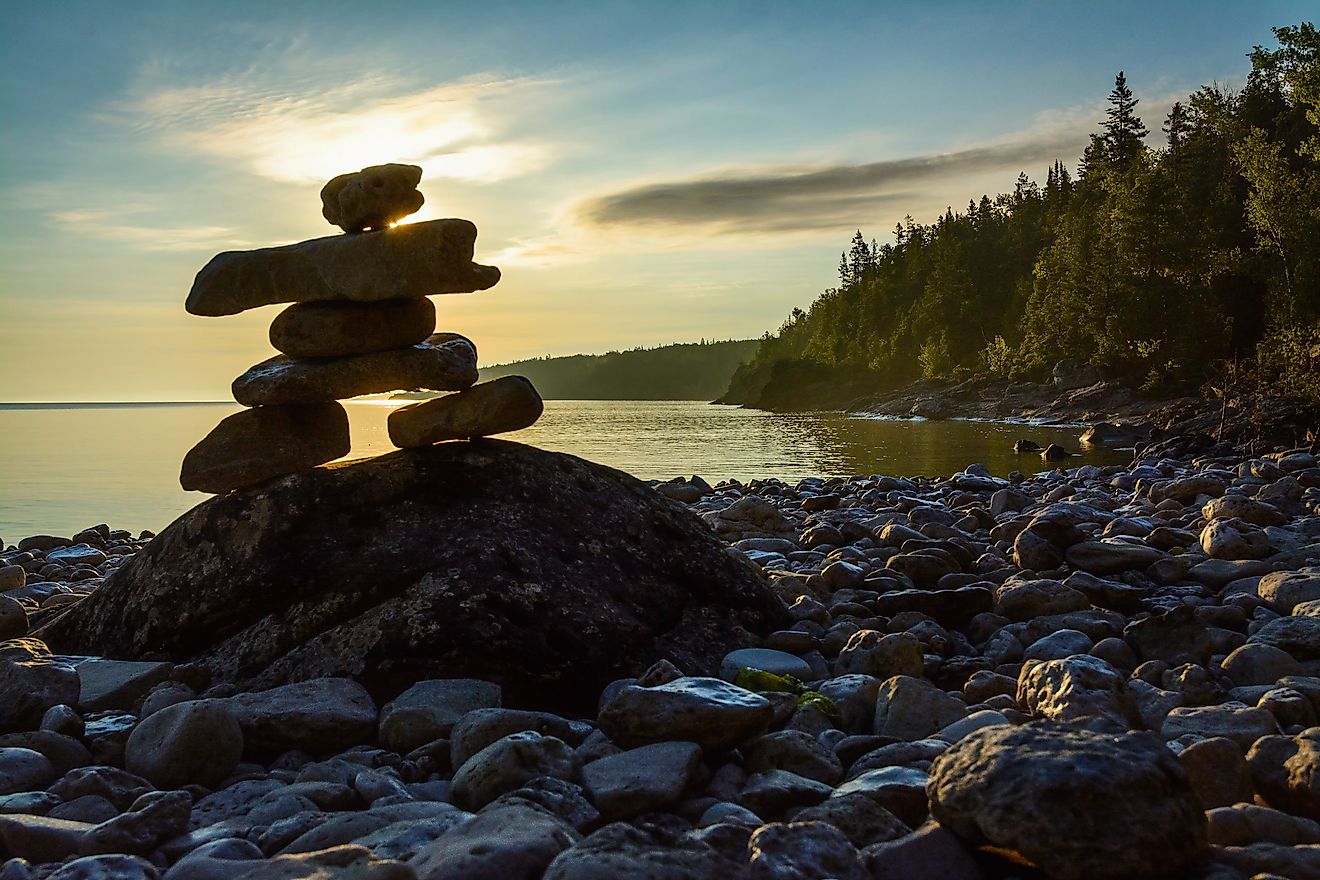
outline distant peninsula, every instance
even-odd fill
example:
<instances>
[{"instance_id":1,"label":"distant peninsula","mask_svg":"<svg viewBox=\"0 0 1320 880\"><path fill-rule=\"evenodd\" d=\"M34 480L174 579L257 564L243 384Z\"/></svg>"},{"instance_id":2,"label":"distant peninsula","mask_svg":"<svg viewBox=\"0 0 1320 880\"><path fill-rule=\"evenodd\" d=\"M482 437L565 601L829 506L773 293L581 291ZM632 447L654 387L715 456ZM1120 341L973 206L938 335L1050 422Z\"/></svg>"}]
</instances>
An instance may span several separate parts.
<instances>
[{"instance_id":1,"label":"distant peninsula","mask_svg":"<svg viewBox=\"0 0 1320 880\"><path fill-rule=\"evenodd\" d=\"M760 339L684 343L595 354L535 358L481 368L479 377L482 382L509 375L520 375L530 379L545 399L636 400L712 400L725 393L736 369L752 359L760 345ZM424 399L435 395L429 392L403 392L392 396L399 399Z\"/></svg>"}]
</instances>

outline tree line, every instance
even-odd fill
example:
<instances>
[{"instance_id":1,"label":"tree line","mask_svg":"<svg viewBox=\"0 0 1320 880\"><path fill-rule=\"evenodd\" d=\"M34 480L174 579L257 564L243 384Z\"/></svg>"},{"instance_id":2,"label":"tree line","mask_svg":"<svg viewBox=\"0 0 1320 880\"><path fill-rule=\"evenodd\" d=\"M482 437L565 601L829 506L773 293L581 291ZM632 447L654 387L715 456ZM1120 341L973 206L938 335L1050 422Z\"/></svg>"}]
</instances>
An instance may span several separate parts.
<instances>
[{"instance_id":1,"label":"tree line","mask_svg":"<svg viewBox=\"0 0 1320 880\"><path fill-rule=\"evenodd\" d=\"M1320 406L1320 36L1312 23L1273 29L1278 46L1251 51L1252 72L1238 92L1212 83L1174 104L1161 126L1162 139L1148 130L1122 71L1116 77L1106 116L1072 172L1059 160L1048 169L1044 187L1021 173L1012 192L970 201L963 212L948 211L928 225L908 217L894 228L891 242L877 243L858 231L839 261L839 283L763 338L759 351L733 375L724 400L772 408L813 403L846 403L847 399L805 401L796 398L833 391L840 399L925 378L994 374L1017 379L1042 378L1059 359L1085 360L1153 395L1183 393L1213 379L1250 383Z\"/></svg>"},{"instance_id":2,"label":"tree line","mask_svg":"<svg viewBox=\"0 0 1320 880\"><path fill-rule=\"evenodd\" d=\"M601 354L538 358L481 368L480 379L486 381L506 375L522 375L530 379L544 399L646 400L712 400L725 390L735 369L752 357L758 348L758 340L703 341L696 343L682 343Z\"/></svg>"}]
</instances>

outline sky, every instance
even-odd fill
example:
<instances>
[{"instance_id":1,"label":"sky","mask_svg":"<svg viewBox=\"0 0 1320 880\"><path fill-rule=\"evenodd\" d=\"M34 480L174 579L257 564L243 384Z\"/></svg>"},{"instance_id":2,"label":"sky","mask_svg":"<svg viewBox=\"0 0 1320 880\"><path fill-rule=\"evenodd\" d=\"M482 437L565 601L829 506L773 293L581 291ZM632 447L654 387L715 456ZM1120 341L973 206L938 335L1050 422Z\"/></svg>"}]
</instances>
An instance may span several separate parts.
<instances>
[{"instance_id":1,"label":"sky","mask_svg":"<svg viewBox=\"0 0 1320 880\"><path fill-rule=\"evenodd\" d=\"M1273 43L1270 28L1314 18L1314 5L1296 2L757 2L343 2L339 1L0 2L0 401L224 400L233 377L273 353L265 333L278 305L224 318L191 317L182 306L195 273L217 252L271 246L338 233L320 217L319 189L331 176L386 161L421 164L426 205L411 220L464 216L479 226L476 261L501 267L504 279L485 293L436 297L439 327L472 337L483 363L686 341L758 337L835 282L838 256L856 229L883 242L905 214L926 222L983 194L1011 190L1019 170L1040 181L1055 158L1073 165L1101 118L1116 72L1124 70L1153 138L1170 104L1204 83L1242 84L1252 45Z\"/></svg>"}]
</instances>

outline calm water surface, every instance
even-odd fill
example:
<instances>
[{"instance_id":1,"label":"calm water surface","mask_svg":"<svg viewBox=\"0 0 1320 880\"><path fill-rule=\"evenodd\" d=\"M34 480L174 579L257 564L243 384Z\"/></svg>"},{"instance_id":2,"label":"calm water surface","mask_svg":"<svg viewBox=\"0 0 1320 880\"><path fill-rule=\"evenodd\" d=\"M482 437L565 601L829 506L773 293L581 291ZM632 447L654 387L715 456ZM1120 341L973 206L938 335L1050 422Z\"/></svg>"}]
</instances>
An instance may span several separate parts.
<instances>
[{"instance_id":1,"label":"calm water surface","mask_svg":"<svg viewBox=\"0 0 1320 880\"><path fill-rule=\"evenodd\" d=\"M547 401L545 414L536 425L507 437L548 449L566 452L622 469L644 479L699 474L711 482L727 478L779 477L791 481L805 477L861 474L948 475L976 461L998 474L1043 469L1039 457L1013 455L1012 440L1028 436L1043 445L1056 441L1076 451L1078 429L963 422L899 422L856 418L840 413L777 414L683 401ZM181 491L177 481L181 457L222 418L240 409L235 403L156 405L0 405L0 538L9 543L33 533L68 534L103 521L116 528L157 530L208 496ZM378 455L392 449L385 432L385 418L398 402L365 400L346 403L354 439L350 458ZM1070 465L1126 463L1129 453L1100 451L1069 460Z\"/></svg>"}]
</instances>

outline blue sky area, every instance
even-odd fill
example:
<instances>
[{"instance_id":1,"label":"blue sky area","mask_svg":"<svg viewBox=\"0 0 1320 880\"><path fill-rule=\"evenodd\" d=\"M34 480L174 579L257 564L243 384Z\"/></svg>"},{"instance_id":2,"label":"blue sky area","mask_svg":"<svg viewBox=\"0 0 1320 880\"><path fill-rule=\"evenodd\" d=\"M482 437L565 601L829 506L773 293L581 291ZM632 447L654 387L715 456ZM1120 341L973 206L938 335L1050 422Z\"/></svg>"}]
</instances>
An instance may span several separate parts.
<instances>
[{"instance_id":1,"label":"blue sky area","mask_svg":"<svg viewBox=\"0 0 1320 880\"><path fill-rule=\"evenodd\" d=\"M980 194L1010 189L1020 169L1040 180L1054 158L1073 164L1099 120L1116 71L1124 69L1154 136L1170 103L1204 83L1241 84L1252 45L1273 43L1270 27L1303 21L1315 7L1304 3L482 3L2 2L0 13L0 400L222 399L233 376L272 353L264 334L275 307L219 320L188 316L181 307L193 276L213 253L333 234L319 214L318 188L331 175L390 160L420 163L427 202L418 219L459 215L478 223L478 260L502 267L503 282L486 293L438 298L441 327L472 336L485 362L699 339L758 336L833 282L837 256L857 228L882 240L906 213L925 221Z\"/></svg>"}]
</instances>

